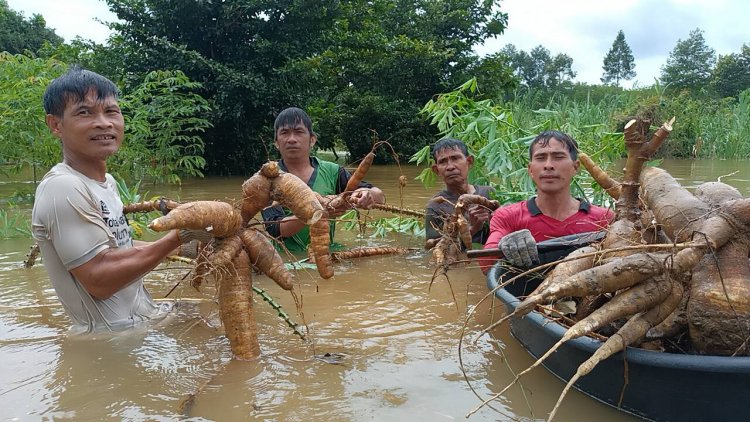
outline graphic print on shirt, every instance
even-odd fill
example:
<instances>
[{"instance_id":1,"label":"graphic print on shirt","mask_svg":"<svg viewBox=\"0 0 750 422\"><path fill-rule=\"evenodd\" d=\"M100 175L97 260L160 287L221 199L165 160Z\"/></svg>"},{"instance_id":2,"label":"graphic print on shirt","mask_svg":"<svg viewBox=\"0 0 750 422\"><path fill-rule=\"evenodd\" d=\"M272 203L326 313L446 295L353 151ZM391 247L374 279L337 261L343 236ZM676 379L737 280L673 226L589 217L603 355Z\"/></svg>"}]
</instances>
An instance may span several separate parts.
<instances>
[{"instance_id":1,"label":"graphic print on shirt","mask_svg":"<svg viewBox=\"0 0 750 422\"><path fill-rule=\"evenodd\" d=\"M110 212L108 207L104 200L100 200L100 205L103 218L105 223L117 241L117 246L121 247L125 245L130 245L132 240L131 237L129 225L123 213L116 215Z\"/></svg>"}]
</instances>

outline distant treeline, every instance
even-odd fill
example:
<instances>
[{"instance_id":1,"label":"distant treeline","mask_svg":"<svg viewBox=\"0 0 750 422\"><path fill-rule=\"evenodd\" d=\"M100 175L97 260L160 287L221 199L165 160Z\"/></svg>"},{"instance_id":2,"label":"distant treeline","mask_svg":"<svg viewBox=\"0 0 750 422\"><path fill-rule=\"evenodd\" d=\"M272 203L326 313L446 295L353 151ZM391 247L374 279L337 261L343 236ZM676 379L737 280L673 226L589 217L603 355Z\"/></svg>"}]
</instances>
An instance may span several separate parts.
<instances>
[{"instance_id":1,"label":"distant treeline","mask_svg":"<svg viewBox=\"0 0 750 422\"><path fill-rule=\"evenodd\" d=\"M60 157L56 142L47 134L38 97L48 82L74 62L109 77L121 87L129 125L126 146L111 167L125 178L177 183L181 177L205 174L251 174L266 160L274 157L272 122L277 112L290 105L306 108L313 118L321 149L346 149L354 160L364 156L376 140L388 140L404 161L443 135L424 105L472 80L471 100L488 100L513 112L514 119L525 123L523 133L537 130L540 118L555 113L555 124L584 134L591 123L615 133L632 114L651 115L656 125L675 114L675 132L662 154L672 156L746 156L742 139L747 139L748 95L740 93L750 87L750 49L745 44L738 53L717 58L698 28L676 45L655 85L626 91L616 85L636 75L623 31L617 32L612 48L603 59L603 85L576 84L570 56L551 53L541 45L527 53L510 45L490 56L478 57L472 49L491 37L501 37L509 16L485 0L405 1L388 0L320 1L288 0L284 1L240 0L213 1L107 0L120 21L110 24L114 35L103 45L78 39L63 43L37 14L27 19L0 2L0 50L8 51L0 60L0 117L4 121L0 134L5 139L0 156L12 164L44 166ZM377 162L392 162L393 156L381 150Z\"/></svg>"}]
</instances>

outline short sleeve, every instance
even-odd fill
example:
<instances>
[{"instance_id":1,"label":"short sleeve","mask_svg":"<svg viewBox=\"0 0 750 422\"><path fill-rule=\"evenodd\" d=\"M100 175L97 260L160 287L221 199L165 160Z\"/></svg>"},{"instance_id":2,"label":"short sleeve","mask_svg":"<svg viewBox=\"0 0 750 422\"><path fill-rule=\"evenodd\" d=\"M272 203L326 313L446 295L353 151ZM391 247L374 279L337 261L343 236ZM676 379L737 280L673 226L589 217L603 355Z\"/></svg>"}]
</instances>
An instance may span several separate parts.
<instances>
[{"instance_id":1,"label":"short sleeve","mask_svg":"<svg viewBox=\"0 0 750 422\"><path fill-rule=\"evenodd\" d=\"M46 181L44 188L37 195L37 202L32 223L32 228L34 239L50 241L64 266L69 270L73 269L87 262L102 250L111 247L117 247L110 231L103 222L99 203L83 183L76 176L59 176Z\"/></svg>"}]
</instances>

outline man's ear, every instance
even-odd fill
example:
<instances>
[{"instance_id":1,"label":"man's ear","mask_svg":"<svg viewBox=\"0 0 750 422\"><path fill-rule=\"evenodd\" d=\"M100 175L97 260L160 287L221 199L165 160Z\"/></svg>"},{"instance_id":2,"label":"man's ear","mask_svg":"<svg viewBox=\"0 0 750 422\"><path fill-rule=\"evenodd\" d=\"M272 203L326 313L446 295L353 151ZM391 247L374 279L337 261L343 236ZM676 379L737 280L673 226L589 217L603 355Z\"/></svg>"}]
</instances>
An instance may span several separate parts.
<instances>
[{"instance_id":1,"label":"man's ear","mask_svg":"<svg viewBox=\"0 0 750 422\"><path fill-rule=\"evenodd\" d=\"M53 135L61 139L61 132L60 127L61 119L53 114L47 114L45 120L48 127Z\"/></svg>"},{"instance_id":2,"label":"man's ear","mask_svg":"<svg viewBox=\"0 0 750 422\"><path fill-rule=\"evenodd\" d=\"M318 135L312 134L310 138L310 148L312 149L315 144L316 144L317 140L317 136Z\"/></svg>"},{"instance_id":3,"label":"man's ear","mask_svg":"<svg viewBox=\"0 0 750 422\"><path fill-rule=\"evenodd\" d=\"M580 165L580 161L578 159L576 160L575 160L574 164L574 168L576 171L576 173L579 169Z\"/></svg>"},{"instance_id":4,"label":"man's ear","mask_svg":"<svg viewBox=\"0 0 750 422\"><path fill-rule=\"evenodd\" d=\"M433 164L431 167L432 171L437 175L439 175L437 168L437 164Z\"/></svg>"},{"instance_id":5,"label":"man's ear","mask_svg":"<svg viewBox=\"0 0 750 422\"><path fill-rule=\"evenodd\" d=\"M474 157L470 155L466 158L466 159L469 166L470 167L472 166L474 161Z\"/></svg>"}]
</instances>

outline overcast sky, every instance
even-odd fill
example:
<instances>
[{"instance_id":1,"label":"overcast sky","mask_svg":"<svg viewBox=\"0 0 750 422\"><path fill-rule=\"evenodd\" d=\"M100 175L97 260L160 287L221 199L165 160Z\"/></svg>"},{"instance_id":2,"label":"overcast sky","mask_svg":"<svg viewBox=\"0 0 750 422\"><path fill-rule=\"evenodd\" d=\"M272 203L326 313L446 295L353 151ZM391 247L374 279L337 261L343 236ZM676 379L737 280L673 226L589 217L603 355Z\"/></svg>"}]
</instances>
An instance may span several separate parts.
<instances>
[{"instance_id":1,"label":"overcast sky","mask_svg":"<svg viewBox=\"0 0 750 422\"><path fill-rule=\"evenodd\" d=\"M622 86L631 87L634 83L640 86L653 84L678 40L688 38L690 31L699 28L703 30L707 44L719 54L738 53L744 43L750 44L750 0L565 0L502 0L499 7L509 15L508 27L503 35L491 40L475 50L481 54L496 52L507 44L514 44L518 49L528 51L541 44L554 55L563 53L573 57L573 69L577 74L576 81L599 84L602 73L603 58L610 49L618 31L622 29L635 58L637 76L633 80L624 82ZM108 29L95 20L111 21L115 19L103 0L7 0L11 9L22 12L27 18L36 13L42 14L50 28L68 41L78 36L102 43L106 41Z\"/></svg>"}]
</instances>

